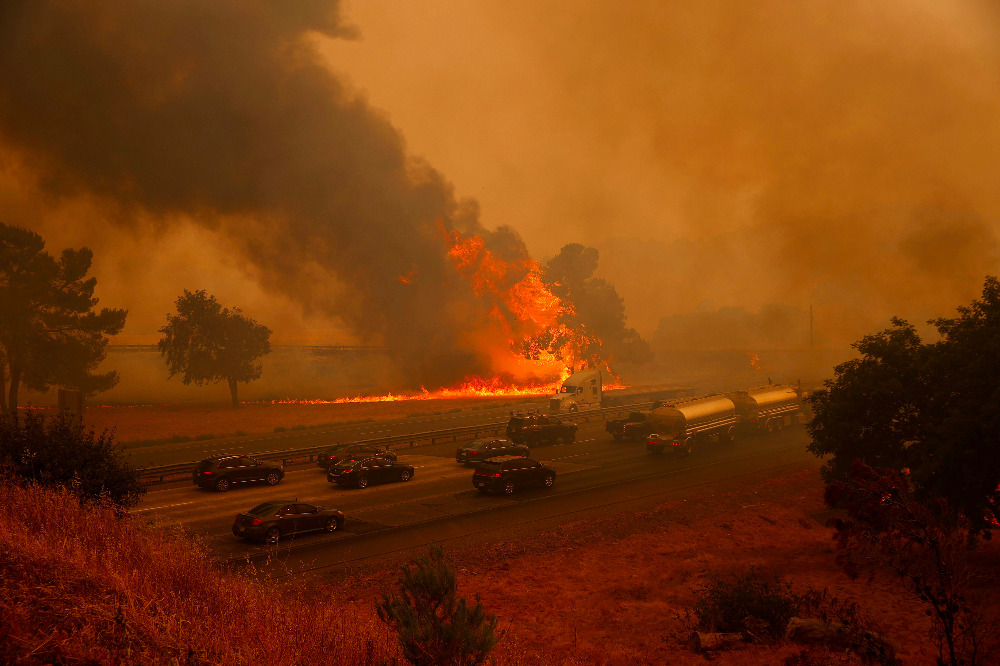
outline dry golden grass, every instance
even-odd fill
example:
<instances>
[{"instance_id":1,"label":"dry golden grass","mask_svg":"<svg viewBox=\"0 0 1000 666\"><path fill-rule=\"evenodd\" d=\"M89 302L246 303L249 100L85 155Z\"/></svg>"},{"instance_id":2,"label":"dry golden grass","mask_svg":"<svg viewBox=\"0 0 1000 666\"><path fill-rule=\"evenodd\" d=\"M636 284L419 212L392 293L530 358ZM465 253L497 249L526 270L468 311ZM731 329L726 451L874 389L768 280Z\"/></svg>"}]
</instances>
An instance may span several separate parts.
<instances>
[{"instance_id":1,"label":"dry golden grass","mask_svg":"<svg viewBox=\"0 0 1000 666\"><path fill-rule=\"evenodd\" d=\"M304 603L294 594L212 569L203 547L180 535L153 530L135 518L117 519L110 509L83 505L65 492L0 483L0 614L0 663L38 664L61 663L123 664L272 664L373 663L396 654L394 638L367 613L353 615L336 604Z\"/></svg>"}]
</instances>

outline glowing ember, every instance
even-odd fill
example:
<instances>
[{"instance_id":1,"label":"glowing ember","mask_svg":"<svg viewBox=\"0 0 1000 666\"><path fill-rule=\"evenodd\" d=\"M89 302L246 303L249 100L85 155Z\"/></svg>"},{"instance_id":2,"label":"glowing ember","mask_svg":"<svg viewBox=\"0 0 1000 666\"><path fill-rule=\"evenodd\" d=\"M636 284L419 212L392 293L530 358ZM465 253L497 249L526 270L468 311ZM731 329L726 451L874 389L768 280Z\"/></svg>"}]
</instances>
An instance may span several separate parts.
<instances>
[{"instance_id":1,"label":"glowing ember","mask_svg":"<svg viewBox=\"0 0 1000 666\"><path fill-rule=\"evenodd\" d=\"M755 370L761 370L759 363L759 358L758 354L754 353L745 354L749 357L751 367Z\"/></svg>"}]
</instances>

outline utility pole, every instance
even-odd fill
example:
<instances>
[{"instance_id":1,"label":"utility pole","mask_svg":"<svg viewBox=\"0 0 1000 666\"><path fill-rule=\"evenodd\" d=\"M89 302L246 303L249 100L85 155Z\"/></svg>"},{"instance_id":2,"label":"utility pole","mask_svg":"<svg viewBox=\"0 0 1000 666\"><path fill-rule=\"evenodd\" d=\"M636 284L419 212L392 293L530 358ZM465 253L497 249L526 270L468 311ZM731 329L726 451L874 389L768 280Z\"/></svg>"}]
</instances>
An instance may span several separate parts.
<instances>
[{"instance_id":1,"label":"utility pole","mask_svg":"<svg viewBox=\"0 0 1000 666\"><path fill-rule=\"evenodd\" d=\"M810 345L810 350L814 349L813 348L813 307L810 303L809 318Z\"/></svg>"}]
</instances>

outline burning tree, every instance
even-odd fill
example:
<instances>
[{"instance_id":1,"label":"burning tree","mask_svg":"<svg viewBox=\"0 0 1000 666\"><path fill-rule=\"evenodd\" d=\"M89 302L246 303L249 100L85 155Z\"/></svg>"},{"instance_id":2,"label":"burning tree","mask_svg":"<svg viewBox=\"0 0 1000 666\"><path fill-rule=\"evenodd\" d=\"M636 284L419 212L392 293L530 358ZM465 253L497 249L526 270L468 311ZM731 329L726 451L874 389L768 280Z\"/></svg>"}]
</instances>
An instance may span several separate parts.
<instances>
[{"instance_id":1,"label":"burning tree","mask_svg":"<svg viewBox=\"0 0 1000 666\"><path fill-rule=\"evenodd\" d=\"M559 322L575 334L581 346L576 353L593 367L613 361L644 363L651 359L652 355L649 344L632 328L627 327L624 301L612 284L601 278L594 277L599 257L598 250L574 243L566 245L547 263L543 276L546 285L565 306Z\"/></svg>"},{"instance_id":2,"label":"burning tree","mask_svg":"<svg viewBox=\"0 0 1000 666\"><path fill-rule=\"evenodd\" d=\"M192 293L185 289L183 295L176 300L177 315L167 315L168 324L158 331L164 335L158 344L161 355L165 356L171 377L183 373L183 384L201 384L228 381L233 407L239 407L237 383L258 380L262 372L261 357L270 352L270 329L243 315L241 310L225 308L203 289Z\"/></svg>"},{"instance_id":3,"label":"burning tree","mask_svg":"<svg viewBox=\"0 0 1000 666\"><path fill-rule=\"evenodd\" d=\"M118 382L117 372L94 373L95 369L104 358L108 336L117 334L124 327L127 311L123 309L104 309L94 312L98 299L93 296L97 278L86 278L91 266L92 252L86 248L64 250L58 260L44 250L44 240L36 233L0 223L0 411L16 414L19 389L22 383L32 390L45 391L54 383L76 388L88 395L113 388Z\"/></svg>"}]
</instances>

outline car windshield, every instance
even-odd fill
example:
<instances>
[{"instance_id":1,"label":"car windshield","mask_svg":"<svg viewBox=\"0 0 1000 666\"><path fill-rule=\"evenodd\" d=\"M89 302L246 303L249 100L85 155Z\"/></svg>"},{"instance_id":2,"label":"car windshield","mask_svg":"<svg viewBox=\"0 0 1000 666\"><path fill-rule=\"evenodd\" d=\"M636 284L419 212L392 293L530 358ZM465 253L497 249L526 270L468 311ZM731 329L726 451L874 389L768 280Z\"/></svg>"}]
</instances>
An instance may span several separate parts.
<instances>
[{"instance_id":1,"label":"car windshield","mask_svg":"<svg viewBox=\"0 0 1000 666\"><path fill-rule=\"evenodd\" d=\"M334 445L336 446L329 447L326 451L327 454L332 454L339 453L345 451L348 447L348 445Z\"/></svg>"},{"instance_id":2,"label":"car windshield","mask_svg":"<svg viewBox=\"0 0 1000 666\"><path fill-rule=\"evenodd\" d=\"M475 450L479 450L485 447L492 440L484 439L479 439L481 440L476 440L470 443L466 448Z\"/></svg>"},{"instance_id":3,"label":"car windshield","mask_svg":"<svg viewBox=\"0 0 1000 666\"><path fill-rule=\"evenodd\" d=\"M210 459L208 460L203 460L198 466L198 471L208 471L214 468L215 461Z\"/></svg>"}]
</instances>

